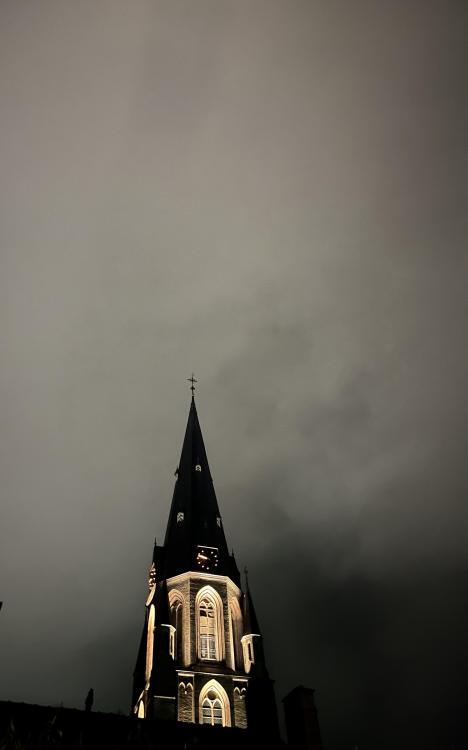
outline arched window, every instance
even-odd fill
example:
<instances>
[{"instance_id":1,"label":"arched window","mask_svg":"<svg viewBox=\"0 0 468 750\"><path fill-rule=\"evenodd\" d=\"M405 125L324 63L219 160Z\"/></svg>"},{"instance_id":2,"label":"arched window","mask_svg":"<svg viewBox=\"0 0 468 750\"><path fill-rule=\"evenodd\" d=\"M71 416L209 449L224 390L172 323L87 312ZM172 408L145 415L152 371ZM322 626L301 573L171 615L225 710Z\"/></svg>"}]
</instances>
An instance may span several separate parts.
<instances>
[{"instance_id":1,"label":"arched window","mask_svg":"<svg viewBox=\"0 0 468 750\"><path fill-rule=\"evenodd\" d=\"M206 586L198 592L195 604L197 616L196 618L197 634L197 647L198 657L203 660L220 661L224 658L223 612L223 605L220 596L213 588Z\"/></svg>"},{"instance_id":2,"label":"arched window","mask_svg":"<svg viewBox=\"0 0 468 750\"><path fill-rule=\"evenodd\" d=\"M182 595L179 591L173 590L169 594L171 620L171 624L175 630L175 634L172 653L174 659L183 663L183 599Z\"/></svg>"},{"instance_id":3,"label":"arched window","mask_svg":"<svg viewBox=\"0 0 468 750\"><path fill-rule=\"evenodd\" d=\"M215 608L213 602L209 598L205 598L200 602L199 609L199 621L200 643L200 655L202 659L207 659L216 660L217 656L216 649L216 625Z\"/></svg>"},{"instance_id":4,"label":"arched window","mask_svg":"<svg viewBox=\"0 0 468 750\"><path fill-rule=\"evenodd\" d=\"M212 680L205 685L200 693L199 704L199 722L203 724L226 726L231 726L230 704L226 692L216 680Z\"/></svg>"}]
</instances>

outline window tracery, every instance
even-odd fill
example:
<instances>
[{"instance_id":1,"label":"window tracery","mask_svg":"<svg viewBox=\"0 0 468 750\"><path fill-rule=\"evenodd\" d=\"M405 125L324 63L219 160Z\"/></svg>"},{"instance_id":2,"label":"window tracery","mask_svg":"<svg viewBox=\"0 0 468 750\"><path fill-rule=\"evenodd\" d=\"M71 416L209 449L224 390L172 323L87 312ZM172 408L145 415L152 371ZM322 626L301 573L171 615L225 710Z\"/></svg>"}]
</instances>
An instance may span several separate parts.
<instances>
[{"instance_id":1,"label":"window tracery","mask_svg":"<svg viewBox=\"0 0 468 750\"><path fill-rule=\"evenodd\" d=\"M201 723L214 725L217 724L224 726L223 708L222 703L217 694L214 690L211 690L203 702L202 709L202 721Z\"/></svg>"},{"instance_id":2,"label":"window tracery","mask_svg":"<svg viewBox=\"0 0 468 750\"><path fill-rule=\"evenodd\" d=\"M223 603L219 595L211 586L206 586L198 592L195 603L196 621L197 655L201 660L221 661L224 657Z\"/></svg>"},{"instance_id":3,"label":"window tracery","mask_svg":"<svg viewBox=\"0 0 468 750\"><path fill-rule=\"evenodd\" d=\"M200 693L199 704L199 719L200 723L213 725L227 726L231 726L231 715L229 699L225 690L216 680L210 680L203 688Z\"/></svg>"},{"instance_id":4,"label":"window tracery","mask_svg":"<svg viewBox=\"0 0 468 750\"><path fill-rule=\"evenodd\" d=\"M214 603L207 598L205 598L200 602L199 611L200 654L202 659L216 660L217 656L216 649L216 628Z\"/></svg>"}]
</instances>

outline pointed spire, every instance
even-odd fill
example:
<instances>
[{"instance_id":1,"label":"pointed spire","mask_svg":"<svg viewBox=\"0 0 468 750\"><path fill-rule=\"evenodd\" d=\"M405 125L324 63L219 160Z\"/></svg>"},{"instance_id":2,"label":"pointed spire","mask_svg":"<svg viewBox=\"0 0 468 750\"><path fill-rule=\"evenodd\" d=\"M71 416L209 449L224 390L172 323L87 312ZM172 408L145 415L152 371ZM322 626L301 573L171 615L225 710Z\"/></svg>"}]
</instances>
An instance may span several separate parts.
<instances>
[{"instance_id":1,"label":"pointed spire","mask_svg":"<svg viewBox=\"0 0 468 750\"><path fill-rule=\"evenodd\" d=\"M243 613L244 621L244 634L247 635L253 634L257 635L261 635L261 633L252 599L248 582L248 572L246 567L245 569L246 591L244 595L243 607L244 611Z\"/></svg>"},{"instance_id":2,"label":"pointed spire","mask_svg":"<svg viewBox=\"0 0 468 750\"><path fill-rule=\"evenodd\" d=\"M229 555L205 447L192 389L192 397L178 471L164 544L166 559L164 576L169 577L179 573L197 569L197 557L198 547L217 549L217 560L216 573L227 575L237 581L239 576L235 562ZM195 379L189 378L193 390Z\"/></svg>"}]
</instances>

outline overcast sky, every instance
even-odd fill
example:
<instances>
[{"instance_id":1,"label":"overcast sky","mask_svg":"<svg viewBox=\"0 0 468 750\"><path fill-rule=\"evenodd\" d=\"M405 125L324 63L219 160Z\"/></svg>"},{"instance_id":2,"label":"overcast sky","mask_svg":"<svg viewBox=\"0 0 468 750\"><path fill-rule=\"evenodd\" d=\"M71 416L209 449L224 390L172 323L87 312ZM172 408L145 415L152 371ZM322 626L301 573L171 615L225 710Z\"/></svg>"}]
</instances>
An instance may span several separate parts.
<instances>
[{"instance_id":1,"label":"overcast sky","mask_svg":"<svg viewBox=\"0 0 468 750\"><path fill-rule=\"evenodd\" d=\"M197 405L225 527L240 566L247 564L278 699L299 682L314 688L327 750L350 748L458 747L468 690L468 528L466 450L467 188L466 153L466 2L419 0L2 0L0 7L0 471L2 491L0 515L0 699L81 706L90 686L96 690L96 709L127 712L154 536L163 538L189 405L188 377L193 370L199 381Z\"/></svg>"}]
</instances>

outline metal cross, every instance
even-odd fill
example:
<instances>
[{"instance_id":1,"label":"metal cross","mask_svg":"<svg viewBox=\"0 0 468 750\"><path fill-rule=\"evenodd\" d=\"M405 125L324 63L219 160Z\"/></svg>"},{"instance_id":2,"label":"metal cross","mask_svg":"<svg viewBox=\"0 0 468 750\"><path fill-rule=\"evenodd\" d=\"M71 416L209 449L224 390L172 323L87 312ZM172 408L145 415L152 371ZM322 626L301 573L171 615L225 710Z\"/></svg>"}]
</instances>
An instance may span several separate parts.
<instances>
[{"instance_id":1,"label":"metal cross","mask_svg":"<svg viewBox=\"0 0 468 750\"><path fill-rule=\"evenodd\" d=\"M190 390L192 391L192 395L194 395L195 389L195 383L199 382L194 378L194 374L192 373L191 377L187 379L190 383L191 382Z\"/></svg>"}]
</instances>

